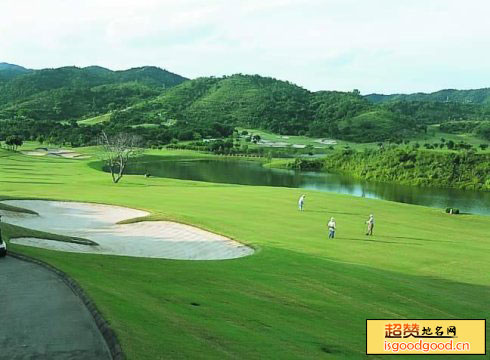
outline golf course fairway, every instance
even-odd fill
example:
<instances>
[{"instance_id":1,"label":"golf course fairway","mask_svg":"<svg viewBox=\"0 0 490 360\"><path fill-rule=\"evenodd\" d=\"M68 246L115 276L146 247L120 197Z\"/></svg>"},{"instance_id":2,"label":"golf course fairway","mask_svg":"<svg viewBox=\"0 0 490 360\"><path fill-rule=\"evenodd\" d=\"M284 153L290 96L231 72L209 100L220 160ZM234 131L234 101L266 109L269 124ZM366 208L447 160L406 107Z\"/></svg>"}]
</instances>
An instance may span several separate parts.
<instances>
[{"instance_id":1,"label":"golf course fairway","mask_svg":"<svg viewBox=\"0 0 490 360\"><path fill-rule=\"evenodd\" d=\"M37 199L101 203L138 209L151 213L149 220L176 221L216 233L252 247L256 250L252 255L230 260L197 261L153 259L120 256L68 253L10 244L9 249L48 262L74 278L91 297L115 331L128 359L205 358L288 359L366 359L366 318L424 319L481 319L490 317L490 218L485 216L445 214L443 210L370 199L296 189L246 186L127 176L117 186L111 182L110 176L87 165L92 161L29 156L0 150L0 200ZM4 237L39 237L30 230L3 223ZM377 220L374 237L365 237L365 221L372 212ZM326 224L329 217L335 217L337 224L336 239L328 240ZM152 155L176 157L193 154L181 152L151 151ZM302 193L306 193L305 212L298 212L297 200ZM443 356L443 359L489 359L485 356Z\"/></svg>"}]
</instances>

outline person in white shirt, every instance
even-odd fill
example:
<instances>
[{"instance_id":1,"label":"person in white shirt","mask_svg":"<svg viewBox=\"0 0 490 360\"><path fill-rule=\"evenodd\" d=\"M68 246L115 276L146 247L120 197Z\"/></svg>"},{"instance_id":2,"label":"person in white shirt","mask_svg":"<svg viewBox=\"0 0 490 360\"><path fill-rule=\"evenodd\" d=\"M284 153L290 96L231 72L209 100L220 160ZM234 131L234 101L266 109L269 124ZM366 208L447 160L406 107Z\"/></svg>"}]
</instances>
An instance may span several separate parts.
<instances>
[{"instance_id":1,"label":"person in white shirt","mask_svg":"<svg viewBox=\"0 0 490 360\"><path fill-rule=\"evenodd\" d=\"M366 222L367 226L367 231L366 235L373 235L374 223L375 223L373 214L371 214Z\"/></svg>"},{"instance_id":2,"label":"person in white shirt","mask_svg":"<svg viewBox=\"0 0 490 360\"><path fill-rule=\"evenodd\" d=\"M303 194L299 199L298 204L299 210L302 211L303 211L305 196L307 195Z\"/></svg>"},{"instance_id":3,"label":"person in white shirt","mask_svg":"<svg viewBox=\"0 0 490 360\"><path fill-rule=\"evenodd\" d=\"M332 216L331 218L327 225L329 230L329 239L335 237L336 225L335 219Z\"/></svg>"}]
</instances>

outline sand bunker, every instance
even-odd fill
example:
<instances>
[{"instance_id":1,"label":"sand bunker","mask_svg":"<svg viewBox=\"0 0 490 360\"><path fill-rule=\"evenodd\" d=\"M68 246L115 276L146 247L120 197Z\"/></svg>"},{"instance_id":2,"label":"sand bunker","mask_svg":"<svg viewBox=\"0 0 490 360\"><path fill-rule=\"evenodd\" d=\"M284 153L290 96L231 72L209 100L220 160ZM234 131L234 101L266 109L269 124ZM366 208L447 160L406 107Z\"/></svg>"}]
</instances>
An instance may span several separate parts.
<instances>
[{"instance_id":1,"label":"sand bunker","mask_svg":"<svg viewBox=\"0 0 490 360\"><path fill-rule=\"evenodd\" d=\"M275 142L267 140L261 140L257 143L260 145L268 147L287 147L289 144L286 142Z\"/></svg>"},{"instance_id":2,"label":"sand bunker","mask_svg":"<svg viewBox=\"0 0 490 360\"><path fill-rule=\"evenodd\" d=\"M23 154L31 156L41 156L56 157L60 157L72 159L84 159L89 158L89 157L76 152L71 150L59 149L37 148L37 149L30 151L22 151Z\"/></svg>"},{"instance_id":3,"label":"sand bunker","mask_svg":"<svg viewBox=\"0 0 490 360\"><path fill-rule=\"evenodd\" d=\"M253 253L253 249L222 236L190 226L168 221L148 221L119 225L115 223L125 220L147 216L146 212L138 210L114 206L83 203L30 200L9 200L1 203L36 211L39 215L27 214L0 210L3 221L27 228L63 235L88 239L97 242L98 246L83 245L43 239L31 238L21 238L11 239L12 243L61 251L157 258L196 260L230 259L246 256Z\"/></svg>"},{"instance_id":4,"label":"sand bunker","mask_svg":"<svg viewBox=\"0 0 490 360\"><path fill-rule=\"evenodd\" d=\"M316 142L327 145L336 145L337 143L337 141L329 139L318 139L314 141Z\"/></svg>"}]
</instances>

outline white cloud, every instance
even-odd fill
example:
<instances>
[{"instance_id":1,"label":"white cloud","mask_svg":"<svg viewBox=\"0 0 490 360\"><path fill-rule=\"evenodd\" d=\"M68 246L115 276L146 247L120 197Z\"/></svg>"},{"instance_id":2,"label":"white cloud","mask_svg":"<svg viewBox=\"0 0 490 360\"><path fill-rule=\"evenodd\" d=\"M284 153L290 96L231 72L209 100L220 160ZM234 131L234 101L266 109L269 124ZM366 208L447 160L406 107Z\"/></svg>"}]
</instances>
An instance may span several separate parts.
<instances>
[{"instance_id":1,"label":"white cloud","mask_svg":"<svg viewBox=\"0 0 490 360\"><path fill-rule=\"evenodd\" d=\"M487 20L490 4L485 0L399 0L182 0L178 1L162 0L88 0L84 1L64 0L2 0L0 7L0 61L8 61L35 68L75 65L84 66L95 64L117 69L146 65L157 65L189 77L228 74L237 72L262 74L292 81L313 90L324 89L350 90L356 87L365 92L431 91L446 87L472 88L489 86L490 70L490 24Z\"/></svg>"}]
</instances>

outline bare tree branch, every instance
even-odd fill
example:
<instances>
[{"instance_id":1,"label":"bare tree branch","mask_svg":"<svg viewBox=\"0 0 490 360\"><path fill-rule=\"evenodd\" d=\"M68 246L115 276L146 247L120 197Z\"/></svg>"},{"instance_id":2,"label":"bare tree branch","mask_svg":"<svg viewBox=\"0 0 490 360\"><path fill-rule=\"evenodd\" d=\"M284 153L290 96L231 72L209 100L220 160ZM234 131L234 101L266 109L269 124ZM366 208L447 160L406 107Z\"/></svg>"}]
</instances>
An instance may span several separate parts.
<instances>
[{"instance_id":1,"label":"bare tree branch","mask_svg":"<svg viewBox=\"0 0 490 360\"><path fill-rule=\"evenodd\" d=\"M101 150L100 156L110 170L113 182L118 183L123 176L127 165L130 160L140 155L144 151L140 145L141 143L141 138L135 135L123 133L119 133L113 136L109 136L103 131L98 139L98 144Z\"/></svg>"}]
</instances>

